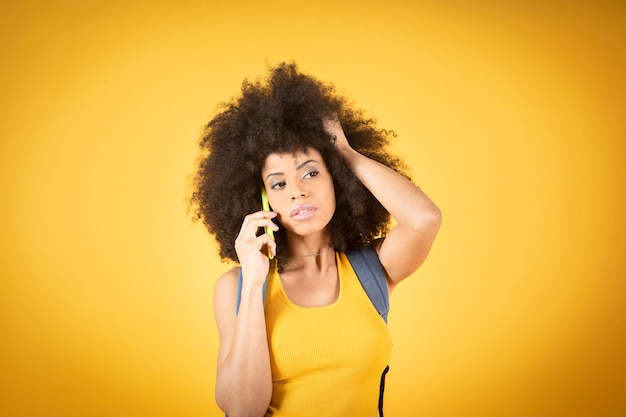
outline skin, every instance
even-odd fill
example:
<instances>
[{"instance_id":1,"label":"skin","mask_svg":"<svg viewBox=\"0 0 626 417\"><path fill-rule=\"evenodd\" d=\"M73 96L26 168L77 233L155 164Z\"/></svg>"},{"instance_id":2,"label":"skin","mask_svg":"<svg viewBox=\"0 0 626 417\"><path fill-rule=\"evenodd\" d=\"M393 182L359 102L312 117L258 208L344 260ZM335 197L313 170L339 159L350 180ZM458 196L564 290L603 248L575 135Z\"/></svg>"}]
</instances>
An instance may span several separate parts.
<instances>
[{"instance_id":1,"label":"skin","mask_svg":"<svg viewBox=\"0 0 626 417\"><path fill-rule=\"evenodd\" d=\"M334 254L329 245L330 236L328 225L335 211L335 193L331 174L328 170L321 155L314 149L308 149L306 153L300 152L293 155L285 154L270 154L266 160L262 173L271 206L277 214L277 219L287 232L288 249L289 259L281 275L284 290L292 302L305 307L310 307L327 305L335 301L339 292ZM308 270L306 261L300 262L304 257L319 262L314 270ZM293 215L301 209L306 209L304 216ZM319 268L326 270L320 274Z\"/></svg>"},{"instance_id":2,"label":"skin","mask_svg":"<svg viewBox=\"0 0 626 417\"><path fill-rule=\"evenodd\" d=\"M289 257L280 276L285 292L291 301L304 307L323 306L335 302L339 292L335 253L329 246L328 224L335 210L335 198L332 177L319 153L313 149L293 154L269 154L261 173L272 211L260 211L246 216L235 244L243 278L239 315L235 315L236 305L238 268L233 268L218 279L214 293L214 309L220 340L217 369L216 398L218 405L231 417L264 415L270 402L272 393L272 380L262 295L262 286L269 269L266 247L276 254L276 244L266 233L256 237L256 231L265 225L277 232L277 220L286 231ZM395 219L397 224L384 238L373 242L385 271L390 294L398 283L412 274L426 259L441 223L441 211L419 188L395 171L360 154L351 148L337 118L324 119L325 130L336 138L336 145L353 172ZM294 206L312 209L298 217L293 216Z\"/></svg>"}]
</instances>

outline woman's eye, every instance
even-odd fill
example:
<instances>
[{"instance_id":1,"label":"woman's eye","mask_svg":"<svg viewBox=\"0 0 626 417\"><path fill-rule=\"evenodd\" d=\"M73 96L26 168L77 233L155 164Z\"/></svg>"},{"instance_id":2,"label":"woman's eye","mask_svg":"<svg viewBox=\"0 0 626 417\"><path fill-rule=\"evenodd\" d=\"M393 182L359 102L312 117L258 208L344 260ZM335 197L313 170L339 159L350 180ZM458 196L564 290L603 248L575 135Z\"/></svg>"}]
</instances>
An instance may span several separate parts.
<instances>
[{"instance_id":1,"label":"woman's eye","mask_svg":"<svg viewBox=\"0 0 626 417\"><path fill-rule=\"evenodd\" d=\"M274 182L271 186L271 189L279 189L284 187L285 186L285 182L284 181L280 181L275 183Z\"/></svg>"},{"instance_id":2,"label":"woman's eye","mask_svg":"<svg viewBox=\"0 0 626 417\"><path fill-rule=\"evenodd\" d=\"M311 172L307 172L303 177L304 178L311 178L317 176L319 173L319 171L309 171Z\"/></svg>"}]
</instances>

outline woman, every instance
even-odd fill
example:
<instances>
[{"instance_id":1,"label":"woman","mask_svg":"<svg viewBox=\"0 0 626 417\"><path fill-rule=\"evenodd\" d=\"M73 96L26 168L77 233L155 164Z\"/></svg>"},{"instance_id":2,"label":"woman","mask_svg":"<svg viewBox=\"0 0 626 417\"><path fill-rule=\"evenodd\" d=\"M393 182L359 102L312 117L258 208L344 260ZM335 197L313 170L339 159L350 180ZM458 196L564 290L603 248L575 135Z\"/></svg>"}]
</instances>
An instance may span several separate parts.
<instances>
[{"instance_id":1,"label":"woman","mask_svg":"<svg viewBox=\"0 0 626 417\"><path fill-rule=\"evenodd\" d=\"M295 64L281 64L273 68L265 81L243 82L241 95L224 105L206 127L201 143L202 152L192 200L198 214L218 242L221 257L240 263L219 278L214 290L214 310L220 339L216 384L216 402L230 416L375 416L382 412L382 382L392 347L387 326L370 302L346 254L373 247L384 272L381 278L388 294L424 262L442 221L438 207L401 172L401 163L384 151L389 132L379 129L335 92L333 87L299 72ZM261 187L266 188L271 210L261 210ZM390 214L398 224L388 231Z\"/></svg>"}]
</instances>

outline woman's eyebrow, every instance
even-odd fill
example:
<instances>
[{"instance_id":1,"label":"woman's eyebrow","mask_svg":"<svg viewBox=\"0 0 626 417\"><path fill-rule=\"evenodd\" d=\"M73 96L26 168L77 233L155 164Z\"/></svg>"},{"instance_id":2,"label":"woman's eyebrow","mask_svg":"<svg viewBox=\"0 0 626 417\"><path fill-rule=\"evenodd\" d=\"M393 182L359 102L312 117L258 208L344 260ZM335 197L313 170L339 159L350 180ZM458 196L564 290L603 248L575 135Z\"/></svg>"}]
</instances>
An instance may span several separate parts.
<instances>
[{"instance_id":1,"label":"woman's eyebrow","mask_svg":"<svg viewBox=\"0 0 626 417\"><path fill-rule=\"evenodd\" d=\"M269 177L273 176L277 176L284 175L284 173L280 172L272 172L274 173L270 173L265 177L266 181Z\"/></svg>"},{"instance_id":2,"label":"woman's eyebrow","mask_svg":"<svg viewBox=\"0 0 626 417\"><path fill-rule=\"evenodd\" d=\"M318 162L312 159L310 159L296 166L296 170L299 170L306 165L313 162Z\"/></svg>"},{"instance_id":3,"label":"woman's eyebrow","mask_svg":"<svg viewBox=\"0 0 626 417\"><path fill-rule=\"evenodd\" d=\"M311 159L308 160L296 166L296 170L299 170L308 164L318 162L318 161ZM265 180L272 176L277 176L284 175L284 173L282 172L271 172L273 173L269 173L265 178Z\"/></svg>"}]
</instances>

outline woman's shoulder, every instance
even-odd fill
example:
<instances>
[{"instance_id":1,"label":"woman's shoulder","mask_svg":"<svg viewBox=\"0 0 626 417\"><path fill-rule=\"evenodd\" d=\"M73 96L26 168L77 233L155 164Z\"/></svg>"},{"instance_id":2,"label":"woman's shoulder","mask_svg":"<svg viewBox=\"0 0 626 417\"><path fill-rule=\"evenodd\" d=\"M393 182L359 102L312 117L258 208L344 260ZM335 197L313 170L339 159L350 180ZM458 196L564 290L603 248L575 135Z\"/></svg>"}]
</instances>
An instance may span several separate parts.
<instances>
[{"instance_id":1,"label":"woman's shoulder","mask_svg":"<svg viewBox=\"0 0 626 417\"><path fill-rule=\"evenodd\" d=\"M218 277L215 286L215 291L223 291L230 288L234 286L236 290L239 273L240 271L240 267L233 267L228 270Z\"/></svg>"},{"instance_id":2,"label":"woman's shoulder","mask_svg":"<svg viewBox=\"0 0 626 417\"><path fill-rule=\"evenodd\" d=\"M221 275L217 280L214 287L214 303L220 305L224 304L229 305L232 303L233 307L236 301L238 284L238 277L240 269L239 267L233 267Z\"/></svg>"}]
</instances>

